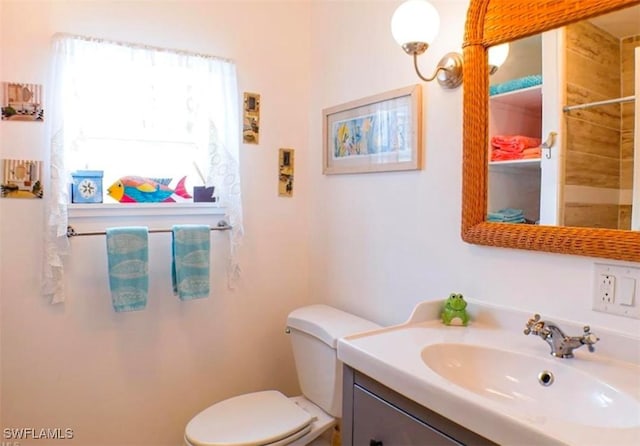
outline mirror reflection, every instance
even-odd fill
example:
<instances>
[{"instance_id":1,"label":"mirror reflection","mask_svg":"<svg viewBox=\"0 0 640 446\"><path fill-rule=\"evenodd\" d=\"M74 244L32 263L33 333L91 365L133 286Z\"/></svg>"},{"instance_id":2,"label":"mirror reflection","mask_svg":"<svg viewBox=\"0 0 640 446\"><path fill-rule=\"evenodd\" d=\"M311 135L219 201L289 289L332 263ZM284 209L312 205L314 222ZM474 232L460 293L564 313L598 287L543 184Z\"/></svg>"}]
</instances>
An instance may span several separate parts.
<instances>
[{"instance_id":1,"label":"mirror reflection","mask_svg":"<svg viewBox=\"0 0 640 446\"><path fill-rule=\"evenodd\" d=\"M487 220L515 223L640 230L640 148L634 133L638 125L639 101L635 101L635 85L640 83L640 5L591 19L578 22L556 30L511 42L508 59L490 78L489 123L489 182Z\"/></svg>"}]
</instances>

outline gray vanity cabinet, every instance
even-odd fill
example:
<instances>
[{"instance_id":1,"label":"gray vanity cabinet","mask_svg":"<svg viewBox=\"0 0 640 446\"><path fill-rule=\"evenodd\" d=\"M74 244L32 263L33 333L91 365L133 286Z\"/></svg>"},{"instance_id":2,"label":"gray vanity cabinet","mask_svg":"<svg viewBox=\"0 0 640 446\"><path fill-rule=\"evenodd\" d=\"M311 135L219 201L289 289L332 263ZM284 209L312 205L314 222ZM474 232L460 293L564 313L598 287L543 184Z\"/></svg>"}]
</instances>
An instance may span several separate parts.
<instances>
[{"instance_id":1,"label":"gray vanity cabinet","mask_svg":"<svg viewBox=\"0 0 640 446\"><path fill-rule=\"evenodd\" d=\"M344 365L342 445L347 446L412 446L493 445L494 443L458 425L436 413L406 398L365 375Z\"/></svg>"}]
</instances>

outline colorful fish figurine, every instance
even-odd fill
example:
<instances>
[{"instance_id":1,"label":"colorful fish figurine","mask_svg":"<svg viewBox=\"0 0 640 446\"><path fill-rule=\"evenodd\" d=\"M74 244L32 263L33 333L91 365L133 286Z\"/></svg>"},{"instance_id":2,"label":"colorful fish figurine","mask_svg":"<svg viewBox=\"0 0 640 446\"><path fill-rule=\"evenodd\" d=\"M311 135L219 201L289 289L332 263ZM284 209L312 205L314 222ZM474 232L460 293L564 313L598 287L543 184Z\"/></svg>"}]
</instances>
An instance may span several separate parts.
<instances>
[{"instance_id":1,"label":"colorful fish figurine","mask_svg":"<svg viewBox=\"0 0 640 446\"><path fill-rule=\"evenodd\" d=\"M171 197L175 194L186 199L192 198L185 188L186 176L180 180L174 190L169 187L172 178L148 178L136 176L126 176L121 178L111 185L107 190L108 195L120 203L169 202L176 201Z\"/></svg>"}]
</instances>

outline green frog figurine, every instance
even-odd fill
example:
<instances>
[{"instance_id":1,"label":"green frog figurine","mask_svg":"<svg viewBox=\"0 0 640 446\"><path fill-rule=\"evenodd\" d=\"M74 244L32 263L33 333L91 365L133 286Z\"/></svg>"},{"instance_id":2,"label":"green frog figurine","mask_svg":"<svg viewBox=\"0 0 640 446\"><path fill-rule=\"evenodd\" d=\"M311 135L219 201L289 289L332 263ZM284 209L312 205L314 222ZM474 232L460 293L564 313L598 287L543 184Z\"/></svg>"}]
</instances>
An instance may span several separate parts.
<instances>
[{"instance_id":1,"label":"green frog figurine","mask_svg":"<svg viewBox=\"0 0 640 446\"><path fill-rule=\"evenodd\" d=\"M451 293L445 302L445 304L441 316L443 323L447 325L459 325L466 326L469 320L469 316L466 310L467 304L462 294Z\"/></svg>"}]
</instances>

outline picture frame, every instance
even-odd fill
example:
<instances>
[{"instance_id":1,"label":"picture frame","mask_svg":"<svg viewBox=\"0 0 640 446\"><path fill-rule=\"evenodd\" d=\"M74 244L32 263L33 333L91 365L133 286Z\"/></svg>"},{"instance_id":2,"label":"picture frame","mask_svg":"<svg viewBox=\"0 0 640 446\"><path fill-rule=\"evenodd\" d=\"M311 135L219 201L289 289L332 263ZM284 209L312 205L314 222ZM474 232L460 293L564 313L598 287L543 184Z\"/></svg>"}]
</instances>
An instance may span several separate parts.
<instances>
[{"instance_id":1,"label":"picture frame","mask_svg":"<svg viewBox=\"0 0 640 446\"><path fill-rule=\"evenodd\" d=\"M422 169L422 94L421 85L416 84L324 109L323 114L323 174L339 174L415 170Z\"/></svg>"}]
</instances>

